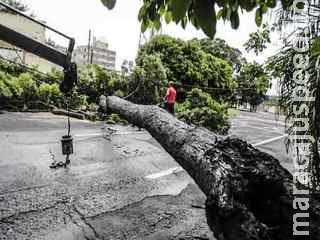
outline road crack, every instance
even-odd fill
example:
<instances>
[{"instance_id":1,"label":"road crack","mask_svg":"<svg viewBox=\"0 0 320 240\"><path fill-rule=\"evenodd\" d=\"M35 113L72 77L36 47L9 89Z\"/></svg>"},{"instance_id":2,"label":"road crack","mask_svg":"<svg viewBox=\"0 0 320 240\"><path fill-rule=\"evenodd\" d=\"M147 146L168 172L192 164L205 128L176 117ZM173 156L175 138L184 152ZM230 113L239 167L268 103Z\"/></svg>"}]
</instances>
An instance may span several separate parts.
<instances>
[{"instance_id":1,"label":"road crack","mask_svg":"<svg viewBox=\"0 0 320 240\"><path fill-rule=\"evenodd\" d=\"M21 216L33 213L36 213L41 212L55 208L59 205L64 205L69 201L58 201L53 205L37 209L32 209L25 211L18 212L2 218L0 218L0 223L13 223L13 221L10 221L10 219L15 218L17 218Z\"/></svg>"},{"instance_id":2,"label":"road crack","mask_svg":"<svg viewBox=\"0 0 320 240\"><path fill-rule=\"evenodd\" d=\"M71 207L71 210L77 214L84 225L88 227L92 232L93 233L96 240L101 240L103 239L96 230L87 220L87 219L83 213L79 210L75 204L74 202L70 207ZM66 213L70 218L73 223L82 229L83 233L84 236L86 240L91 240L91 238L86 235L86 232L84 226L80 224L70 212L68 213Z\"/></svg>"}]
</instances>

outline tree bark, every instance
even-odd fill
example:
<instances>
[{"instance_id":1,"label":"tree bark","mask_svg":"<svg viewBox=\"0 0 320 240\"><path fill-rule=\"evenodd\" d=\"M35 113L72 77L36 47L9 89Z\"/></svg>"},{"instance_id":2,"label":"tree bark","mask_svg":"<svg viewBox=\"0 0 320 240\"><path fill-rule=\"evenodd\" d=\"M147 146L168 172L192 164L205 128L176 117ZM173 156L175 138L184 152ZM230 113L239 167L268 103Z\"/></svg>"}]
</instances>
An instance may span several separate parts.
<instances>
[{"instance_id":1,"label":"tree bark","mask_svg":"<svg viewBox=\"0 0 320 240\"><path fill-rule=\"evenodd\" d=\"M169 114L164 110L154 106L137 105L113 96L108 98L108 107L113 111L119 114L131 123L147 130L178 163L187 171L207 197L206 205L207 219L209 225L218 240L272 240L305 239L319 240L320 230L319 198L300 195L296 197L307 197L311 198L308 212L310 217L304 220L310 223L309 227L298 228L298 230L310 230L310 236L293 236L293 215L298 211L293 209L293 177L287 170L282 167L277 159L256 149L245 141L235 138L219 136L207 130L188 125ZM302 185L297 188L302 189ZM303 222L302 218L298 221Z\"/></svg>"}]
</instances>

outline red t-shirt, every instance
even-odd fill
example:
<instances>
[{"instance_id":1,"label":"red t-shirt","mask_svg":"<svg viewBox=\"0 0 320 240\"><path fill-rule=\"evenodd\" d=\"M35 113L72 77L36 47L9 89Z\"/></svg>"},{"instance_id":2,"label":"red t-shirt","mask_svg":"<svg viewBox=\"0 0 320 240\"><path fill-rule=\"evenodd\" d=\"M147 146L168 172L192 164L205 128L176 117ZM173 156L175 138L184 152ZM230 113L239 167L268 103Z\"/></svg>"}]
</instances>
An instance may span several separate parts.
<instances>
[{"instance_id":1,"label":"red t-shirt","mask_svg":"<svg viewBox=\"0 0 320 240\"><path fill-rule=\"evenodd\" d=\"M173 87L169 87L167 91L167 95L166 93L167 98L167 102L170 103L175 103L176 99L176 91Z\"/></svg>"}]
</instances>

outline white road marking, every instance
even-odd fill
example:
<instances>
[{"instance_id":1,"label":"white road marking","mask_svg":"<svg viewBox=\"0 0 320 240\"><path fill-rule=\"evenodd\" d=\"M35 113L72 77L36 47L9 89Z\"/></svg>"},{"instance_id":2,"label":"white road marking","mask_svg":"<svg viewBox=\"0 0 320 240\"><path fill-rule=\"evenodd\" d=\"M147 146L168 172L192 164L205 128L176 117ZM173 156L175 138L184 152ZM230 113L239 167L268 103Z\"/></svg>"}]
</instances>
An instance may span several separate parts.
<instances>
[{"instance_id":1,"label":"white road marking","mask_svg":"<svg viewBox=\"0 0 320 240\"><path fill-rule=\"evenodd\" d=\"M277 131L281 130L280 128L270 127L261 127L251 126L246 124L242 124L242 125L232 127L232 129L236 129L249 128L261 130L268 130Z\"/></svg>"},{"instance_id":2,"label":"white road marking","mask_svg":"<svg viewBox=\"0 0 320 240\"><path fill-rule=\"evenodd\" d=\"M266 119L262 119L254 117L248 117L242 116L235 120L243 121L244 120L249 120L246 122L253 122L258 121L260 122L273 124L278 125L285 126L285 123L283 121L279 120Z\"/></svg>"},{"instance_id":3,"label":"white road marking","mask_svg":"<svg viewBox=\"0 0 320 240\"><path fill-rule=\"evenodd\" d=\"M111 134L114 135L123 135L138 134L147 134L147 132L143 131L137 131L135 132L122 132Z\"/></svg>"},{"instance_id":4,"label":"white road marking","mask_svg":"<svg viewBox=\"0 0 320 240\"><path fill-rule=\"evenodd\" d=\"M267 144L278 140L283 138L287 136L286 134L284 135L283 135L269 139L262 141L258 143L253 144L251 144L255 147Z\"/></svg>"},{"instance_id":5,"label":"white road marking","mask_svg":"<svg viewBox=\"0 0 320 240\"><path fill-rule=\"evenodd\" d=\"M78 137L86 137L99 136L103 136L106 134L102 133L89 133L87 134L77 134L73 136ZM119 132L117 133L113 133L110 135L123 135L138 134L148 134L145 132Z\"/></svg>"},{"instance_id":6,"label":"white road marking","mask_svg":"<svg viewBox=\"0 0 320 240\"><path fill-rule=\"evenodd\" d=\"M163 177L171 174L176 173L183 171L183 168L181 167L174 167L176 168L171 168L154 174L149 175L144 178L149 179L155 179Z\"/></svg>"},{"instance_id":7,"label":"white road marking","mask_svg":"<svg viewBox=\"0 0 320 240\"><path fill-rule=\"evenodd\" d=\"M73 136L78 137L84 137L99 136L103 136L103 134L101 133L93 133L91 134L78 134Z\"/></svg>"}]
</instances>

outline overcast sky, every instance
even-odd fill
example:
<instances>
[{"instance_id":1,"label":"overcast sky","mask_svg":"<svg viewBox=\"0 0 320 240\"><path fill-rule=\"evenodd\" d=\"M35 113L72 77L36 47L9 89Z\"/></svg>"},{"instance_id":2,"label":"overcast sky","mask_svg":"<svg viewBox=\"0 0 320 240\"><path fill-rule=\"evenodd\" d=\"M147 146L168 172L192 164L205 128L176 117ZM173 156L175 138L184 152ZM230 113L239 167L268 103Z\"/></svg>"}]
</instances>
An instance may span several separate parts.
<instances>
[{"instance_id":1,"label":"overcast sky","mask_svg":"<svg viewBox=\"0 0 320 240\"><path fill-rule=\"evenodd\" d=\"M140 31L140 25L137 19L138 13L142 0L117 0L117 6L111 11L101 4L100 0L45 0L22 0L36 15L40 20L44 20L49 26L53 27L66 34L75 38L77 45L87 44L88 40L88 32L90 28L96 37L106 39L109 44L109 49L117 51L117 62L116 64L118 69L124 59L134 60L137 53ZM258 58L252 54L248 54L244 51L243 44L249 37L249 33L256 31L257 27L255 25L253 13L246 13L240 17L240 26L238 30L232 30L229 23L224 24L222 20L218 24L216 37L226 40L228 44L241 50L250 62L255 60L261 63L275 52L278 47L274 44ZM172 24L163 26L162 33L187 40L188 39L205 37L205 35L190 25L185 30L178 26Z\"/></svg>"}]
</instances>

